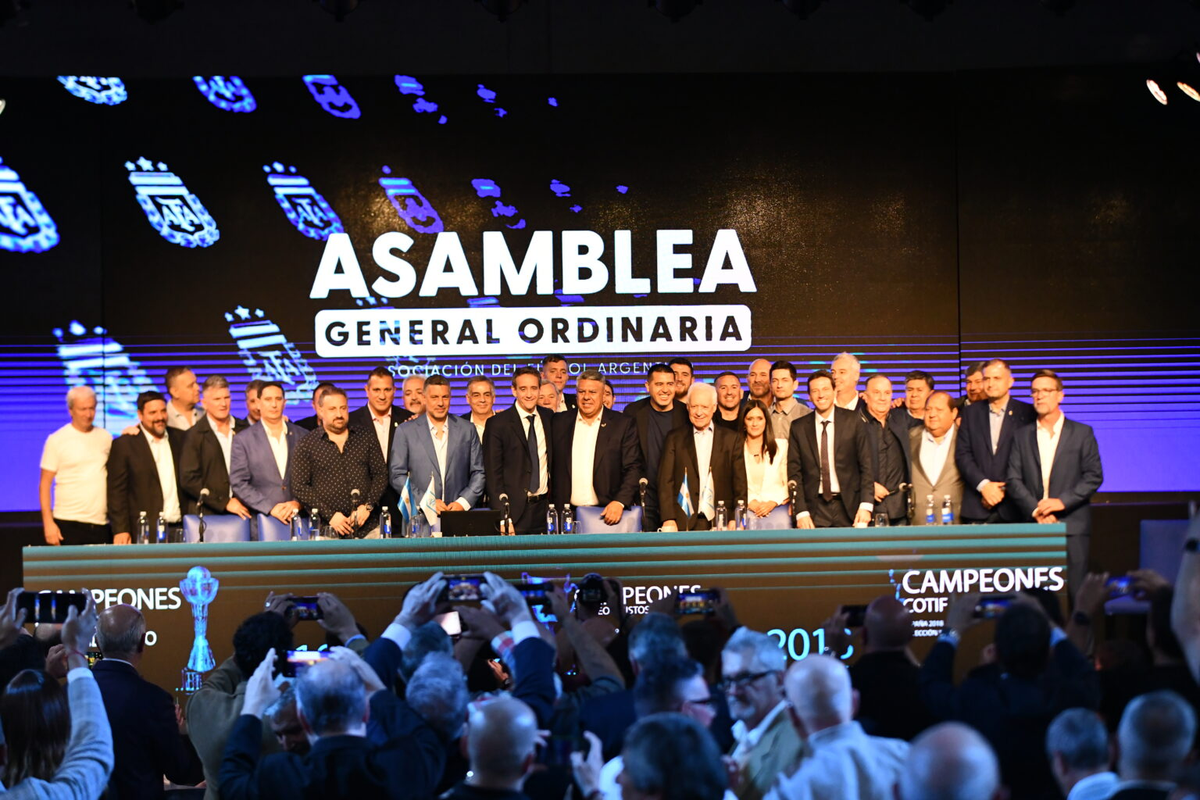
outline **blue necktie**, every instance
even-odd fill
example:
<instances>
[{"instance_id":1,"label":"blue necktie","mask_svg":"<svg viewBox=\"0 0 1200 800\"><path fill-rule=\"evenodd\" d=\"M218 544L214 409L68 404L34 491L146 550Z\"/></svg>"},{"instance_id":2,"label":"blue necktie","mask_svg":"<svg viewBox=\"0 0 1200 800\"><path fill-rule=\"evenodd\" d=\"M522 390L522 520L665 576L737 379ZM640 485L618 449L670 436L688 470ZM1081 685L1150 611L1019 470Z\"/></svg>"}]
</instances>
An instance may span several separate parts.
<instances>
[{"instance_id":1,"label":"blue necktie","mask_svg":"<svg viewBox=\"0 0 1200 800\"><path fill-rule=\"evenodd\" d=\"M535 423L535 416L531 413L527 418L529 425L527 439L531 463L531 471L529 487L529 492L536 495L541 486L540 475L539 449Z\"/></svg>"}]
</instances>

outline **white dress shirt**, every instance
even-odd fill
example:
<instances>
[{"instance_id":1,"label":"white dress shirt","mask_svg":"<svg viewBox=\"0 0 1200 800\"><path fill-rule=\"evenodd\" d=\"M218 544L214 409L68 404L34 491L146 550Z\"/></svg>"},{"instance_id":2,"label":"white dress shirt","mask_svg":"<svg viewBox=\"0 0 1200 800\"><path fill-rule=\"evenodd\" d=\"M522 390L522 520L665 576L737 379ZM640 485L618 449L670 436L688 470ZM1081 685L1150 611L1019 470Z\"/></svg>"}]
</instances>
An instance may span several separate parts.
<instances>
[{"instance_id":1,"label":"white dress shirt","mask_svg":"<svg viewBox=\"0 0 1200 800\"><path fill-rule=\"evenodd\" d=\"M599 506L599 499L596 493L593 480L595 449L603 411L590 423L586 422L581 413L577 413L571 455L571 482L570 503L575 506Z\"/></svg>"},{"instance_id":2,"label":"white dress shirt","mask_svg":"<svg viewBox=\"0 0 1200 800\"><path fill-rule=\"evenodd\" d=\"M835 396L835 405L844 409L852 411L857 410L860 399L856 391L848 402L844 403L837 401Z\"/></svg>"},{"instance_id":3,"label":"white dress shirt","mask_svg":"<svg viewBox=\"0 0 1200 800\"><path fill-rule=\"evenodd\" d=\"M930 482L931 486L936 485L946 464L947 459L952 457L954 450L954 430L953 426L942 436L940 441L936 440L927 428L922 431L922 439L919 457L921 467Z\"/></svg>"},{"instance_id":4,"label":"white dress shirt","mask_svg":"<svg viewBox=\"0 0 1200 800\"><path fill-rule=\"evenodd\" d=\"M780 775L764 800L892 800L894 787L903 768L909 749L908 743L903 740L868 736L858 722L851 721L810 734L806 743L811 753L791 776Z\"/></svg>"},{"instance_id":5,"label":"white dress shirt","mask_svg":"<svg viewBox=\"0 0 1200 800\"><path fill-rule=\"evenodd\" d=\"M1009 404L1007 400L1004 405L999 407L993 404L989 404L989 429L992 453L996 452L1003 423Z\"/></svg>"},{"instance_id":6,"label":"white dress shirt","mask_svg":"<svg viewBox=\"0 0 1200 800\"><path fill-rule=\"evenodd\" d=\"M700 473L698 477L701 483L697 485L698 492L703 482L707 480L711 469L711 458L714 436L714 427L711 422L705 429L697 429L693 426L694 442L697 454L697 464Z\"/></svg>"},{"instance_id":7,"label":"white dress shirt","mask_svg":"<svg viewBox=\"0 0 1200 800\"><path fill-rule=\"evenodd\" d=\"M1036 434L1038 450L1040 460L1043 485L1042 499L1050 498L1049 487L1052 467L1064 422L1066 417L1060 411L1058 418L1053 425L1052 429L1048 430L1041 424L1040 419L1036 424Z\"/></svg>"},{"instance_id":8,"label":"white dress shirt","mask_svg":"<svg viewBox=\"0 0 1200 800\"><path fill-rule=\"evenodd\" d=\"M218 443L221 449L227 474L230 472L232 440L234 433L234 420L230 416L227 420L227 432L223 433L219 430L216 423L210 418L209 422L211 430L216 437Z\"/></svg>"},{"instance_id":9,"label":"white dress shirt","mask_svg":"<svg viewBox=\"0 0 1200 800\"><path fill-rule=\"evenodd\" d=\"M392 420L390 412L382 417L377 415L373 408L368 405L369 412L371 416L375 433L380 445L381 450L386 464L389 458L388 446L390 433L392 428Z\"/></svg>"},{"instance_id":10,"label":"white dress shirt","mask_svg":"<svg viewBox=\"0 0 1200 800\"><path fill-rule=\"evenodd\" d=\"M1119 778L1114 772L1104 771L1086 777L1077 782L1067 796L1067 800L1105 800L1113 794L1119 782Z\"/></svg>"},{"instance_id":11,"label":"white dress shirt","mask_svg":"<svg viewBox=\"0 0 1200 800\"><path fill-rule=\"evenodd\" d=\"M270 428L264 424L264 430L276 464L279 471L280 479L285 480L287 473L287 465L289 453L287 443L287 424L281 423L279 437L272 434Z\"/></svg>"},{"instance_id":12,"label":"white dress shirt","mask_svg":"<svg viewBox=\"0 0 1200 800\"><path fill-rule=\"evenodd\" d=\"M533 412L526 412L518 406L517 411L521 418L528 442L529 428L529 417L532 416L532 421L537 438L538 450L538 458L539 486L538 495L545 494L548 490L548 442L541 416L536 407Z\"/></svg>"},{"instance_id":13,"label":"white dress shirt","mask_svg":"<svg viewBox=\"0 0 1200 800\"><path fill-rule=\"evenodd\" d=\"M163 498L163 515L165 520L170 523L179 523L182 518L176 482L176 475L169 438L166 434L160 439L154 437L143 426L141 435L145 436L153 457L158 475Z\"/></svg>"},{"instance_id":14,"label":"white dress shirt","mask_svg":"<svg viewBox=\"0 0 1200 800\"><path fill-rule=\"evenodd\" d=\"M486 422L488 418L486 416L482 421L478 421L477 417L472 413L469 419L474 426L481 443L482 443L485 429Z\"/></svg>"},{"instance_id":15,"label":"white dress shirt","mask_svg":"<svg viewBox=\"0 0 1200 800\"><path fill-rule=\"evenodd\" d=\"M448 419L443 420L441 427L441 435L439 439L438 429L432 418L427 415L428 427L433 442L439 473L442 479L442 499L445 503L445 484L448 450L449 430L450 424ZM465 511L471 508L470 503L460 496L455 500Z\"/></svg>"}]
</instances>

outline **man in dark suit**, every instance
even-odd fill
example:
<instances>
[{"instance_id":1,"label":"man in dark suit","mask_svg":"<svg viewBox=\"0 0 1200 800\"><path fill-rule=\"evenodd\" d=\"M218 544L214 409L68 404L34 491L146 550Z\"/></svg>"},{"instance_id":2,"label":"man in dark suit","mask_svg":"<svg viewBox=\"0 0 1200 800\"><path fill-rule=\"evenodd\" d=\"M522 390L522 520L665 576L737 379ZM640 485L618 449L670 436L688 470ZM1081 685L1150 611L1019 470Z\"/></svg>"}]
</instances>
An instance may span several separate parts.
<instances>
[{"instance_id":1,"label":"man in dark suit","mask_svg":"<svg viewBox=\"0 0 1200 800\"><path fill-rule=\"evenodd\" d=\"M874 477L868 437L858 414L836 406L832 376L827 370L817 370L808 377L808 392L816 412L792 422L788 450L788 478L797 483L797 528L846 527L870 522L874 505Z\"/></svg>"},{"instance_id":2,"label":"man in dark suit","mask_svg":"<svg viewBox=\"0 0 1200 800\"><path fill-rule=\"evenodd\" d=\"M483 440L483 458L487 493L492 509L504 511L506 504L516 533L545 533L548 507L552 451L550 441L553 413L537 405L540 376L537 370L531 367L518 368L512 379L512 391L515 401L512 407L487 418Z\"/></svg>"},{"instance_id":3,"label":"man in dark suit","mask_svg":"<svg viewBox=\"0 0 1200 800\"><path fill-rule=\"evenodd\" d=\"M662 527L663 531L688 530L708 530L715 527L716 508L723 502L726 511L727 525L732 522L737 501L747 498L747 479L738 436L729 430L713 425L712 418L717 406L717 393L711 384L695 382L689 391L687 405L690 425L672 431L667 437L658 473L659 495L663 518ZM678 495L686 478L692 513L688 514L679 506ZM711 487L711 507L706 496Z\"/></svg>"},{"instance_id":4,"label":"man in dark suit","mask_svg":"<svg viewBox=\"0 0 1200 800\"><path fill-rule=\"evenodd\" d=\"M248 509L231 491L229 476L234 435L248 428L246 421L231 416L231 396L228 382L223 376L210 376L204 381L203 392L206 414L185 434L180 461L180 484L184 497L184 514L197 514L202 490L208 489L204 502L205 512L212 514L234 514L246 519L250 517Z\"/></svg>"},{"instance_id":5,"label":"man in dark suit","mask_svg":"<svg viewBox=\"0 0 1200 800\"><path fill-rule=\"evenodd\" d=\"M1072 591L1078 591L1086 574L1090 540L1090 500L1103 481L1103 471L1097 442L1092 427L1065 418L1059 407L1063 397L1062 380L1051 370L1039 370L1032 380L1032 393L1038 421L1016 433L1008 467L1007 490L1018 511L1017 518L1023 521L1034 520L1040 523L1065 522L1067 527L1068 582Z\"/></svg>"},{"instance_id":6,"label":"man in dark suit","mask_svg":"<svg viewBox=\"0 0 1200 800\"><path fill-rule=\"evenodd\" d=\"M481 442L483 441L485 425L488 419L495 415L494 407L495 399L495 385L491 378L483 376L476 376L468 380L466 396L470 410L459 416L472 423Z\"/></svg>"},{"instance_id":7,"label":"man in dark suit","mask_svg":"<svg viewBox=\"0 0 1200 800\"><path fill-rule=\"evenodd\" d=\"M1009 365L1001 359L992 359L985 364L983 371L983 387L988 402L975 402L962 410L962 419L955 451L956 464L965 484L962 508L962 521L970 523L997 522L1012 522L1018 520L1018 509L1008 496L1006 483L1010 453L1018 431L1034 422L1036 415L1031 405L1011 397L1013 378Z\"/></svg>"},{"instance_id":8,"label":"man in dark suit","mask_svg":"<svg viewBox=\"0 0 1200 800\"><path fill-rule=\"evenodd\" d=\"M291 490L291 453L307 431L283 418L286 398L282 385L276 382L265 382L259 389L260 422L235 437L233 442L230 471L230 483L232 491L252 513L270 515L285 523L301 509Z\"/></svg>"},{"instance_id":9,"label":"man in dark suit","mask_svg":"<svg viewBox=\"0 0 1200 800\"><path fill-rule=\"evenodd\" d=\"M312 416L306 417L296 421L296 425L308 431L316 430L321 425L319 413L319 406L321 397L327 389L336 387L334 383L328 382L320 382L314 389L311 400L312 408L314 412Z\"/></svg>"},{"instance_id":10,"label":"man in dark suit","mask_svg":"<svg viewBox=\"0 0 1200 800\"><path fill-rule=\"evenodd\" d=\"M247 684L244 705L227 742L220 775L222 800L250 800L306 797L414 800L433 796L445 762L445 743L426 722L388 690L371 668L350 650L338 650L335 657L323 660L306 669L296 680L299 721L314 742L307 756L279 752L260 759L263 711L280 695L273 683L274 650L268 653ZM376 745L367 738L367 717L382 722L384 745Z\"/></svg>"},{"instance_id":11,"label":"man in dark suit","mask_svg":"<svg viewBox=\"0 0 1200 800\"><path fill-rule=\"evenodd\" d=\"M200 783L204 777L200 759L177 720L174 700L168 692L142 678L138 670L145 646L146 623L142 613L131 605L121 604L108 607L98 617L96 640L103 657L92 669L111 725L115 763L109 782L108 797L118 800L139 800L164 797L163 775L176 784L193 785Z\"/></svg>"},{"instance_id":12,"label":"man in dark suit","mask_svg":"<svg viewBox=\"0 0 1200 800\"><path fill-rule=\"evenodd\" d=\"M139 514L143 511L152 530L161 511L168 526L180 527L182 519L178 481L179 462L184 432L166 426L167 413L165 397L156 390L139 393L137 404L140 430L135 434L125 434L114 440L107 465L108 480L107 491L108 512L116 544L130 544L138 533Z\"/></svg>"},{"instance_id":13,"label":"man in dark suit","mask_svg":"<svg viewBox=\"0 0 1200 800\"><path fill-rule=\"evenodd\" d=\"M559 508L566 504L574 506L602 506L602 517L609 526L619 522L625 510L637 502L638 484L643 475L635 425L630 417L602 407L604 377L598 371L584 370L576 381L578 409L559 413L553 418L551 436L553 443L551 491Z\"/></svg>"},{"instance_id":14,"label":"man in dark suit","mask_svg":"<svg viewBox=\"0 0 1200 800\"><path fill-rule=\"evenodd\" d=\"M674 373L666 363L656 363L649 368L645 383L648 397L637 400L626 406L623 413L633 419L637 429L641 457L647 481L643 526L645 530L656 531L661 523L658 495L658 470L667 435L676 429L688 426L688 414L686 404L675 399L674 386Z\"/></svg>"},{"instance_id":15,"label":"man in dark suit","mask_svg":"<svg viewBox=\"0 0 1200 800\"><path fill-rule=\"evenodd\" d=\"M890 380L884 375L877 373L868 378L865 385L864 400L857 405L864 427L872 460L875 512L886 511L891 525L906 524L908 520L907 507L907 492L899 492L899 486L909 480L909 440L907 423L901 415L907 416L906 410L892 406L893 387Z\"/></svg>"},{"instance_id":16,"label":"man in dark suit","mask_svg":"<svg viewBox=\"0 0 1200 800\"><path fill-rule=\"evenodd\" d=\"M411 411L393 404L396 391L394 377L386 367L376 367L369 375L365 388L367 404L349 414L350 427L373 431L379 442L385 462L389 459L397 426L414 416ZM393 510L397 509L398 495L389 483L378 504Z\"/></svg>"},{"instance_id":17,"label":"man in dark suit","mask_svg":"<svg viewBox=\"0 0 1200 800\"><path fill-rule=\"evenodd\" d=\"M1034 800L1057 800L1061 797L1044 751L1047 728L1058 713L1071 707L1097 708L1100 698L1100 684L1090 661L1048 619L1039 603L1023 594L996 621L994 639L997 661L972 670L962 683L955 686L954 661L963 632L980 621L974 614L980 594L957 595L949 603L944 630L922 665L919 679L922 702L936 720L961 720L978 730L995 749L1004 781L1014 796Z\"/></svg>"},{"instance_id":18,"label":"man in dark suit","mask_svg":"<svg viewBox=\"0 0 1200 800\"><path fill-rule=\"evenodd\" d=\"M559 403L556 412L570 411L576 408L577 402L576 395L565 391L569 375L567 361L563 356L554 354L544 357L541 363L541 373L542 379L553 383L559 391Z\"/></svg>"}]
</instances>

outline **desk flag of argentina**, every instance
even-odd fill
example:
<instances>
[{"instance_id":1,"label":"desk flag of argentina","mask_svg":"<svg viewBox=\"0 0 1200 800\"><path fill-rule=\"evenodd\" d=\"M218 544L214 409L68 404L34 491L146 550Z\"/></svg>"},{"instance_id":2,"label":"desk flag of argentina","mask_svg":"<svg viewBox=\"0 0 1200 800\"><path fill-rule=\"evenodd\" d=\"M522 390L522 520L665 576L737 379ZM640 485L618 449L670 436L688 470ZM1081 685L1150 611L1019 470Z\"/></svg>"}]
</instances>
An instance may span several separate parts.
<instances>
[{"instance_id":1,"label":"desk flag of argentina","mask_svg":"<svg viewBox=\"0 0 1200 800\"><path fill-rule=\"evenodd\" d=\"M685 468L684 478L682 482L680 490L677 497L677 501L679 506L686 516L690 518L694 513L690 497L690 493L688 485L688 476Z\"/></svg>"}]
</instances>

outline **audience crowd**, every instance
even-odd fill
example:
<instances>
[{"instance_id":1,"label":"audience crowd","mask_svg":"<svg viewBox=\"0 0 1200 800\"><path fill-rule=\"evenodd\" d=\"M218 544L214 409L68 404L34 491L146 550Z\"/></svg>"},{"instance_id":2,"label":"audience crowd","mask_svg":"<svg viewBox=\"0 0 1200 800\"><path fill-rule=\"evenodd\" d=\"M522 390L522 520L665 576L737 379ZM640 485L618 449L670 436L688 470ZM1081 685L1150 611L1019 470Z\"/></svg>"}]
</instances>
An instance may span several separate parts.
<instances>
[{"instance_id":1,"label":"audience crowd","mask_svg":"<svg viewBox=\"0 0 1200 800\"><path fill-rule=\"evenodd\" d=\"M742 626L724 590L698 614L669 594L638 617L624 609L619 580L588 576L602 598L545 584L537 597L489 573L482 577L481 601L451 603L441 572L408 590L392 623L372 637L337 596L318 596L327 649L303 666L290 657L300 616L291 594L268 594L262 610L244 619L225 649L229 655L181 705L142 676L143 661L154 657L140 610L123 605L72 607L62 625L27 626L16 588L0 609L0 774L7 796L71 800L161 798L169 791L226 800L285 798L504 800L778 800L829 798L884 800L1168 800L1200 796L1200 765L1194 763L1200 660L1200 523L1193 525L1175 584L1149 570L1130 573L1134 591L1150 605L1144 637L1117 640L1103 623L1108 575L1088 575L1064 611L1059 597L1040 589L1018 594L1000 614L980 613L988 598L967 594L951 598L939 639L921 661L913 650L914 625L905 606L891 596L876 598L850 628L847 609L837 609L825 624L826 650L790 664L775 637ZM457 612L462 633L450 636L440 615ZM983 651L961 653L969 641Z\"/></svg>"}]
</instances>

